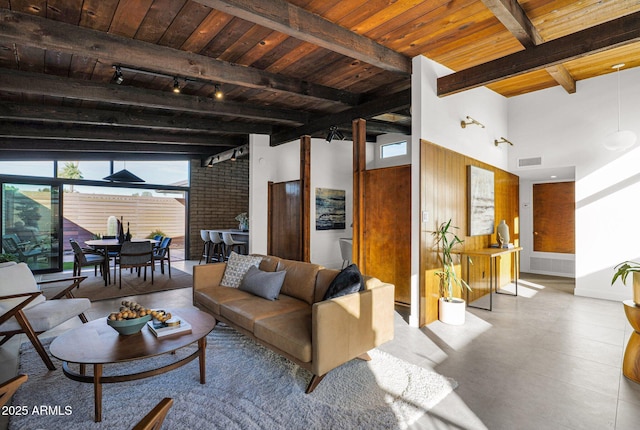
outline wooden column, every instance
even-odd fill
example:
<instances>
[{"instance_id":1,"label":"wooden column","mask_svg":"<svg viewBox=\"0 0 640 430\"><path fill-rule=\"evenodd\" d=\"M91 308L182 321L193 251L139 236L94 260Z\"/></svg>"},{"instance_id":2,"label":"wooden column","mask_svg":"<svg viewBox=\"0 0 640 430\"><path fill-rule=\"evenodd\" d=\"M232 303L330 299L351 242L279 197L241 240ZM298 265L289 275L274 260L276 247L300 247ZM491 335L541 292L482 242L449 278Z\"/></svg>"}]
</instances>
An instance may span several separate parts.
<instances>
[{"instance_id":1,"label":"wooden column","mask_svg":"<svg viewBox=\"0 0 640 430\"><path fill-rule=\"evenodd\" d=\"M302 197L301 202L301 221L300 230L301 234L302 256L303 261L310 262L310 221L311 217L310 210L310 202L311 194L310 190L311 178L311 157L310 153L311 145L311 136L305 135L300 138L300 176Z\"/></svg>"},{"instance_id":2,"label":"wooden column","mask_svg":"<svg viewBox=\"0 0 640 430\"><path fill-rule=\"evenodd\" d=\"M366 273L365 261L364 226L364 174L366 170L366 121L363 119L357 119L352 121L353 145L353 246L353 261L360 269L362 273Z\"/></svg>"}]
</instances>

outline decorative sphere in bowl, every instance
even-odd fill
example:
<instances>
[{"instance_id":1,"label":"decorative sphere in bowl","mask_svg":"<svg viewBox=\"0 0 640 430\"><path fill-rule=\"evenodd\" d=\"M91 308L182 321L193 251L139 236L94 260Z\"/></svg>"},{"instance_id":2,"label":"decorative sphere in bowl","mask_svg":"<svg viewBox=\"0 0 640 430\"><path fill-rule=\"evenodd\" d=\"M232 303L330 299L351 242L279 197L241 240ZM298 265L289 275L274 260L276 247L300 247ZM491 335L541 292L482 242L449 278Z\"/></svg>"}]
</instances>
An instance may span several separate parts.
<instances>
[{"instance_id":1,"label":"decorative sphere in bowl","mask_svg":"<svg viewBox=\"0 0 640 430\"><path fill-rule=\"evenodd\" d=\"M107 317L107 324L116 330L119 334L124 335L130 335L138 333L151 318L151 315L144 315L146 316L130 319L112 320Z\"/></svg>"}]
</instances>

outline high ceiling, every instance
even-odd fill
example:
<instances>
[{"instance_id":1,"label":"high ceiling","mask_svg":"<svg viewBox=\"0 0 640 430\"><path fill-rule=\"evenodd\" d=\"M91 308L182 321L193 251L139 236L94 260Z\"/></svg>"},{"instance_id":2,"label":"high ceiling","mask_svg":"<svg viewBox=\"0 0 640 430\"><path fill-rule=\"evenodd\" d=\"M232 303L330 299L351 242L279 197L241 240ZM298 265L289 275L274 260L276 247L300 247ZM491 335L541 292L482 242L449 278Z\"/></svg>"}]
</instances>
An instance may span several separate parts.
<instances>
[{"instance_id":1,"label":"high ceiling","mask_svg":"<svg viewBox=\"0 0 640 430\"><path fill-rule=\"evenodd\" d=\"M507 98L561 84L569 94L576 91L576 82L614 71L612 64L626 63L625 68L640 66L640 2L636 0L481 0L269 0L0 0L0 158L84 158L105 158L117 154L124 158L201 158L204 163L248 142L249 133L270 134L272 146L298 139L300 135L324 136L335 125L349 138L352 118L366 118L368 139L389 132L410 133L410 78L412 57L422 54L455 71L437 80L438 95L444 96L484 85ZM121 67L122 84L113 81L117 66ZM224 94L222 101L214 96L218 87ZM176 80L181 92L172 92Z\"/></svg>"}]
</instances>

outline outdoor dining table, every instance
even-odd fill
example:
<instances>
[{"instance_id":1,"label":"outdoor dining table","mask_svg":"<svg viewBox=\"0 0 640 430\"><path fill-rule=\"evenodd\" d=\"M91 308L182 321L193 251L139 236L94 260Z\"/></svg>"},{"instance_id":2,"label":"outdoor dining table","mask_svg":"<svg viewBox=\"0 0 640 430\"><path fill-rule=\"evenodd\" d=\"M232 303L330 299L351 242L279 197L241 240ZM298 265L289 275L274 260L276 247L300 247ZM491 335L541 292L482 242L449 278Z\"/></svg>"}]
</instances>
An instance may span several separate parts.
<instances>
[{"instance_id":1,"label":"outdoor dining table","mask_svg":"<svg viewBox=\"0 0 640 430\"><path fill-rule=\"evenodd\" d=\"M97 250L103 250L105 257L106 270L109 270L110 262L109 256L109 252L119 252L121 248L122 244L118 239L95 239L93 240L84 241L86 245ZM158 245L160 241L153 239L131 239L132 242L150 242L154 246ZM116 268L114 263L114 274L113 278L115 284L116 272Z\"/></svg>"}]
</instances>

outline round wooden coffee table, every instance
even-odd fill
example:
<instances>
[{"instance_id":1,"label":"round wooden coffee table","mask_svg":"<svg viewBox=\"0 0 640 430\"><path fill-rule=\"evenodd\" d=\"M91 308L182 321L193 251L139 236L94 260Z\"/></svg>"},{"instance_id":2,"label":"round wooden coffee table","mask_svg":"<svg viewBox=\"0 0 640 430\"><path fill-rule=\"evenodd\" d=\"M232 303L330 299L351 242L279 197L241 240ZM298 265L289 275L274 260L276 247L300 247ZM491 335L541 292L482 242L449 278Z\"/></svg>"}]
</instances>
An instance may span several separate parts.
<instances>
[{"instance_id":1,"label":"round wooden coffee table","mask_svg":"<svg viewBox=\"0 0 640 430\"><path fill-rule=\"evenodd\" d=\"M100 422L102 418L102 384L129 381L158 375L180 367L197 358L199 359L200 383L205 384L205 369L206 337L215 327L216 321L211 315L194 308L167 310L181 317L191 325L192 332L157 338L145 325L139 333L123 337L106 323L106 317L94 320L66 332L54 339L50 346L51 355L63 361L63 371L66 376L76 381L94 383L95 422ZM192 354L178 361L159 368L137 373L129 374L102 376L103 365L148 358L171 352L189 345L195 342L199 345L197 350ZM93 365L93 375L85 375L85 365ZM79 363L79 372L72 371L69 367L69 363Z\"/></svg>"}]
</instances>

